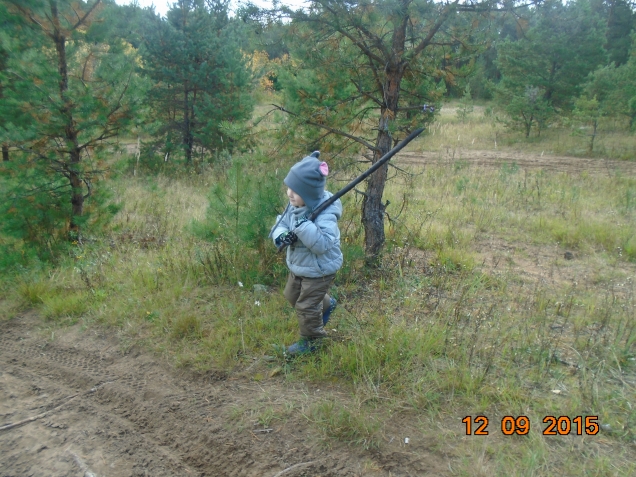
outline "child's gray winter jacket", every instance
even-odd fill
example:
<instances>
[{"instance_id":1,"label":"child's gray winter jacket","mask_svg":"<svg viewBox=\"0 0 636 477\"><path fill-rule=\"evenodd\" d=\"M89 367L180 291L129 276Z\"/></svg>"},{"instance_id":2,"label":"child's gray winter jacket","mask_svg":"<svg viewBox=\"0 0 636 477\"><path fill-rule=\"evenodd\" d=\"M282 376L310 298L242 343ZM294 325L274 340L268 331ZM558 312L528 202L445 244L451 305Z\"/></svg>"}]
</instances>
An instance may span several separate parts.
<instances>
[{"instance_id":1,"label":"child's gray winter jacket","mask_svg":"<svg viewBox=\"0 0 636 477\"><path fill-rule=\"evenodd\" d=\"M337 200L318 216L314 222L306 221L295 227L296 221L303 215L311 212L306 206L300 208L289 205L282 216L278 215L276 224L270 235L274 240L284 233L292 230L298 237L298 241L288 247L286 259L288 267L293 274L301 277L316 278L336 273L342 265L343 257L340 248L340 233L337 223L342 214L342 206L341 201ZM333 195L329 192L325 191L322 199L318 205Z\"/></svg>"}]
</instances>

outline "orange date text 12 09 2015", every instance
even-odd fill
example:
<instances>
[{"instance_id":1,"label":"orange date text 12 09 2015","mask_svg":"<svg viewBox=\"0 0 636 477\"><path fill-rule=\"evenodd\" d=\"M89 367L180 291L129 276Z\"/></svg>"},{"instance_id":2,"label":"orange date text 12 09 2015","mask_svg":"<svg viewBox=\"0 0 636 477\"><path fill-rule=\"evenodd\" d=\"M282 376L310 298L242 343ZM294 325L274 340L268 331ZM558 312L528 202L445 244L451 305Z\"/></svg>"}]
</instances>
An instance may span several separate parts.
<instances>
[{"instance_id":1,"label":"orange date text 12 09 2015","mask_svg":"<svg viewBox=\"0 0 636 477\"><path fill-rule=\"evenodd\" d=\"M599 431L598 416L577 416L573 418L566 416L545 416L542 421L546 425L542 430L542 434L549 436L576 434L577 435L596 435ZM517 417L511 416L505 416L501 419L500 424L501 431L505 436L518 435L526 435L530 432L531 422L529 417L521 415ZM489 435L488 426L490 422L489 418L485 416L466 416L461 421L465 426L465 435L484 436Z\"/></svg>"}]
</instances>

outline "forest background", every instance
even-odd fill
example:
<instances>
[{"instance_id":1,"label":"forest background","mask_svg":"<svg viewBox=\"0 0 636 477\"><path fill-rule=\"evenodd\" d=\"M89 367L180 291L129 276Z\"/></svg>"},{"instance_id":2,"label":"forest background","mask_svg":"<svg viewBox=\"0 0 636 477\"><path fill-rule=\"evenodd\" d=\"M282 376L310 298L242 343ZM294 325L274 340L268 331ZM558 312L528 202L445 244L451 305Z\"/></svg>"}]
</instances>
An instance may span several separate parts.
<instances>
[{"instance_id":1,"label":"forest background","mask_svg":"<svg viewBox=\"0 0 636 477\"><path fill-rule=\"evenodd\" d=\"M520 471L547 471L565 463L572 473L633 473L635 350L636 179L617 163L634 164L636 107L635 5L624 0L520 3L389 0L381 2L316 1L303 11L278 5L267 11L246 3L231 11L227 1L177 0L163 19L150 9L117 5L112 1L1 1L0 6L0 140L2 144L0 220L0 260L3 314L10 317L29 307L39 310L47 326L89 325L112 326L182 366L236 370L294 337L293 315L278 295L285 278L285 266L266 235L285 202L281 181L290 165L317 148L333 170L329 188L335 192L420 125L427 128L409 148L410 153L433 152L435 159L423 168L400 163L383 168L360 189L343 199L347 213L342 224L345 263L334 288L342 308L332 342L323 354L290 363L280 356L253 369L252 380L283 372L285 379L352 383L352 402L324 401L307 414L326 437L369 448L381 445L381 430L392 412L416 413L437 424L452 414L511 413L530 415L593 415L606 435L584 460L555 450L539 435L487 454L502 470L521 457ZM471 150L477 149L568 156L574 166L564 173L522 170L513 160L496 169L471 166ZM571 280L529 281L513 262L536 262L548 248L554 252L550 270L575 265ZM494 250L508 247L525 251L504 267ZM585 157L594 159L607 170L578 171L576 164ZM584 455L582 440L567 442Z\"/></svg>"}]
</instances>

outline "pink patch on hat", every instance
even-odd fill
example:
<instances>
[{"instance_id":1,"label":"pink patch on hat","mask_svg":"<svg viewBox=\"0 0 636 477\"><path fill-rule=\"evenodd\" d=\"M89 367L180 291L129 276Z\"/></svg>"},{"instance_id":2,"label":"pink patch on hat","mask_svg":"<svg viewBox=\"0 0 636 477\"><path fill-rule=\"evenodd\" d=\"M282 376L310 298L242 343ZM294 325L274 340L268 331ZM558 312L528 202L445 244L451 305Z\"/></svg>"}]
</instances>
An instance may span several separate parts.
<instances>
[{"instance_id":1,"label":"pink patch on hat","mask_svg":"<svg viewBox=\"0 0 636 477\"><path fill-rule=\"evenodd\" d=\"M320 167L319 165L319 170L322 175L326 177L327 176L328 176L329 171L328 166L326 162L321 162Z\"/></svg>"}]
</instances>

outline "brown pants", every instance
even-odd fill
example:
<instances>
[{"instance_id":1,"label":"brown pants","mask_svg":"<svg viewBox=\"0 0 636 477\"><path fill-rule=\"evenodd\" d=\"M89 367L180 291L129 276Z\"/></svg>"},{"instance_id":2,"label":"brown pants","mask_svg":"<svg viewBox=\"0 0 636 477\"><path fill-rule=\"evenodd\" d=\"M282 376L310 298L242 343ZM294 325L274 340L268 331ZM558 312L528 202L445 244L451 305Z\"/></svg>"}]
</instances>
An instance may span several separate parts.
<instances>
[{"instance_id":1,"label":"brown pants","mask_svg":"<svg viewBox=\"0 0 636 477\"><path fill-rule=\"evenodd\" d=\"M326 336L326 332L323 328L322 316L324 311L328 309L331 298L327 292L334 279L335 274L317 278L307 278L297 276L290 272L284 291L284 296L295 309L297 313L301 336L307 338L318 338Z\"/></svg>"}]
</instances>

